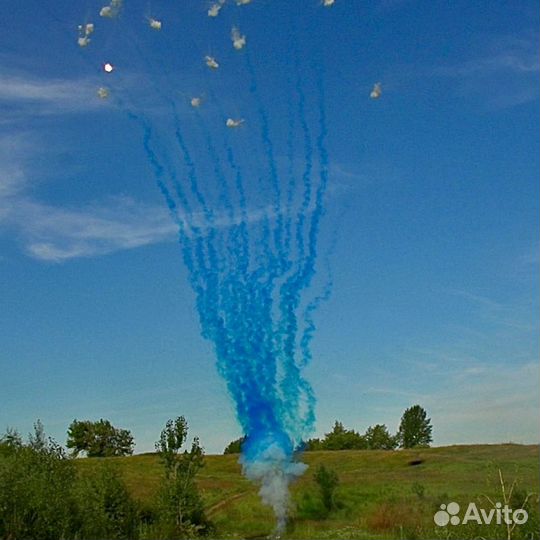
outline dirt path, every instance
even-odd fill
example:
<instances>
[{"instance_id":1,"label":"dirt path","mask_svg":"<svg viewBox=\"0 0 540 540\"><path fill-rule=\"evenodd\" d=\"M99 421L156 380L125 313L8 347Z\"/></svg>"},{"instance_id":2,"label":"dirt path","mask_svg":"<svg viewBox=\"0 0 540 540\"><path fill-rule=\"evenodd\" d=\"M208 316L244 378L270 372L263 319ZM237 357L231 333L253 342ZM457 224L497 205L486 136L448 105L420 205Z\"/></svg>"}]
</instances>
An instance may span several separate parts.
<instances>
[{"instance_id":1,"label":"dirt path","mask_svg":"<svg viewBox=\"0 0 540 540\"><path fill-rule=\"evenodd\" d=\"M207 516L209 517L228 504L248 494L250 491L245 491L236 494L213 505L206 510Z\"/></svg>"}]
</instances>

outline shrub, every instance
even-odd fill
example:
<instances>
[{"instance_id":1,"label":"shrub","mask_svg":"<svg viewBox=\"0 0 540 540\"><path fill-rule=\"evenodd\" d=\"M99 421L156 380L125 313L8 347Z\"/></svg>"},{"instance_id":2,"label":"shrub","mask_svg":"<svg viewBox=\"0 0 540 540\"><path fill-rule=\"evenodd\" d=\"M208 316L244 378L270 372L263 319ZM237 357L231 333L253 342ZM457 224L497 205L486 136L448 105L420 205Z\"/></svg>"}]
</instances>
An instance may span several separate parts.
<instances>
[{"instance_id":1,"label":"shrub","mask_svg":"<svg viewBox=\"0 0 540 540\"><path fill-rule=\"evenodd\" d=\"M339 484L339 480L337 474L334 470L327 468L323 465L320 465L317 469L314 475L314 479L319 488L322 503L325 509L329 512L333 510L336 506L335 497L335 490Z\"/></svg>"},{"instance_id":2,"label":"shrub","mask_svg":"<svg viewBox=\"0 0 540 540\"><path fill-rule=\"evenodd\" d=\"M320 497L314 497L311 493L305 492L301 494L301 498L297 506L298 510L298 517L317 520L326 519L328 515L328 511L323 504Z\"/></svg>"},{"instance_id":3,"label":"shrub","mask_svg":"<svg viewBox=\"0 0 540 540\"><path fill-rule=\"evenodd\" d=\"M74 467L61 448L54 441L45 439L42 424L37 422L29 443L25 446L20 439L14 444L2 443L9 449L0 460L0 538L31 538L35 540L52 540L71 537L71 532L76 526L77 509L73 491L76 475Z\"/></svg>"},{"instance_id":4,"label":"shrub","mask_svg":"<svg viewBox=\"0 0 540 540\"><path fill-rule=\"evenodd\" d=\"M98 538L136 540L138 533L139 518L136 506L118 472L110 463L102 464L88 476L81 479L78 488L78 500L80 512L80 538L91 540Z\"/></svg>"}]
</instances>

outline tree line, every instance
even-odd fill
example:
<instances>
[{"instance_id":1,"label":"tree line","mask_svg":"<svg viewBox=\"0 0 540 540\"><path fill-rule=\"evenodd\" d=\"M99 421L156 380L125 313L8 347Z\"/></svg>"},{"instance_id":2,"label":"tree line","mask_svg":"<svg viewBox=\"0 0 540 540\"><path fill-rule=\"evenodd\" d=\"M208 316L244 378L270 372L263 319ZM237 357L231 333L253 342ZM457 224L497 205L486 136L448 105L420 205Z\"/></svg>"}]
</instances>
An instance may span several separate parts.
<instances>
[{"instance_id":1,"label":"tree line","mask_svg":"<svg viewBox=\"0 0 540 540\"><path fill-rule=\"evenodd\" d=\"M46 437L42 424L38 421L26 442L15 430L8 430L0 439L0 539L79 540L102 538L134 540L191 538L210 535L214 529L204 512L204 506L195 481L198 473L204 465L204 452L196 436L184 450L189 426L183 416L167 422L155 446L162 465L160 487L152 502L142 505L131 496L118 470L110 460L94 463L91 469L75 467L74 456L83 450L89 455L121 455L132 452L133 442L126 430L116 430L108 421L74 423L70 426L68 445L72 450L71 456L55 441Z\"/></svg>"},{"instance_id":2,"label":"tree line","mask_svg":"<svg viewBox=\"0 0 540 540\"><path fill-rule=\"evenodd\" d=\"M357 449L392 450L398 448L409 448L425 446L429 446L432 441L432 425L425 409L419 405L414 405L404 410L397 433L391 434L385 424L378 424L371 426L362 434L352 429L346 429L342 422L336 421L331 431L325 434L324 438L313 438L304 442L299 449L304 451ZM134 447L134 438L129 430L114 427L108 420L101 419L97 421L81 420L74 419L68 428L66 445L70 452L71 456L76 457L82 454L91 457L111 457L132 455ZM240 453L246 437L241 437L229 443L225 449L223 454Z\"/></svg>"},{"instance_id":3,"label":"tree line","mask_svg":"<svg viewBox=\"0 0 540 540\"><path fill-rule=\"evenodd\" d=\"M378 424L368 427L363 435L353 429L346 429L342 422L336 421L332 430L322 438L309 439L298 449L306 451L327 450L392 450L398 448L428 447L432 441L432 429L431 420L427 415L427 411L418 404L404 410L397 433L391 434L385 424ZM240 453L246 438L242 437L229 443L225 449L223 454Z\"/></svg>"}]
</instances>

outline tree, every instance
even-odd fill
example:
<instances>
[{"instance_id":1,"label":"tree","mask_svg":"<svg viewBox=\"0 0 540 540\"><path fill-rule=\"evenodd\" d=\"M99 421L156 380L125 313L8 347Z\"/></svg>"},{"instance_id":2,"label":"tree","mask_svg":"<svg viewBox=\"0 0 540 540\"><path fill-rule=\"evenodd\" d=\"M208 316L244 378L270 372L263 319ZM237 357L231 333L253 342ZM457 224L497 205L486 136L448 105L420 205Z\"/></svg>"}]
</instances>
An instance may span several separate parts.
<instances>
[{"instance_id":1,"label":"tree","mask_svg":"<svg viewBox=\"0 0 540 540\"><path fill-rule=\"evenodd\" d=\"M72 453L75 457L81 452L85 452L88 457L109 457L131 455L133 452L134 440L129 430L115 428L108 420L101 419L97 422L87 421L79 421L75 419L68 428L67 448L72 449Z\"/></svg>"},{"instance_id":2,"label":"tree","mask_svg":"<svg viewBox=\"0 0 540 540\"><path fill-rule=\"evenodd\" d=\"M34 450L38 452L42 452L48 447L48 442L45 433L44 426L39 418L34 424L34 433L30 433L28 437L28 445Z\"/></svg>"},{"instance_id":3,"label":"tree","mask_svg":"<svg viewBox=\"0 0 540 540\"><path fill-rule=\"evenodd\" d=\"M318 438L313 438L306 441L301 445L300 449L304 451L313 451L322 450L322 441Z\"/></svg>"},{"instance_id":4,"label":"tree","mask_svg":"<svg viewBox=\"0 0 540 540\"><path fill-rule=\"evenodd\" d=\"M364 438L360 434L353 430L349 430L345 429L342 423L336 420L333 430L325 435L325 437L321 443L321 449L326 450L362 449L366 449L366 443Z\"/></svg>"},{"instance_id":5,"label":"tree","mask_svg":"<svg viewBox=\"0 0 540 540\"><path fill-rule=\"evenodd\" d=\"M392 436L388 431L386 425L377 424L374 426L370 426L366 431L364 438L368 449L381 450L392 450L396 448L398 444L397 436Z\"/></svg>"},{"instance_id":6,"label":"tree","mask_svg":"<svg viewBox=\"0 0 540 540\"><path fill-rule=\"evenodd\" d=\"M415 405L406 409L402 416L397 436L400 447L405 448L424 447L428 447L432 441L432 432L431 419L427 417L426 411L419 405Z\"/></svg>"},{"instance_id":7,"label":"tree","mask_svg":"<svg viewBox=\"0 0 540 540\"><path fill-rule=\"evenodd\" d=\"M4 455L10 455L23 446L23 441L19 433L16 429L10 428L8 427L5 434L0 438L0 457Z\"/></svg>"},{"instance_id":8,"label":"tree","mask_svg":"<svg viewBox=\"0 0 540 540\"><path fill-rule=\"evenodd\" d=\"M181 450L187 438L188 425L184 417L180 416L174 420L168 420L155 445L157 451L165 468L165 480L160 491L160 522L162 533L165 537L173 539L189 537L208 532L210 525L205 515L203 502L199 494L195 479L198 472L204 465L204 452L197 437L193 439L190 450Z\"/></svg>"},{"instance_id":9,"label":"tree","mask_svg":"<svg viewBox=\"0 0 540 540\"><path fill-rule=\"evenodd\" d=\"M243 444L244 444L246 440L246 436L244 436L230 442L224 450L223 454L237 454L241 453Z\"/></svg>"},{"instance_id":10,"label":"tree","mask_svg":"<svg viewBox=\"0 0 540 540\"><path fill-rule=\"evenodd\" d=\"M182 447L187 436L188 428L187 422L183 416L179 416L175 421L169 419L166 423L165 428L161 431L159 440L155 444L156 450L164 464L167 478L177 474L177 470L180 465L181 457L179 454Z\"/></svg>"}]
</instances>

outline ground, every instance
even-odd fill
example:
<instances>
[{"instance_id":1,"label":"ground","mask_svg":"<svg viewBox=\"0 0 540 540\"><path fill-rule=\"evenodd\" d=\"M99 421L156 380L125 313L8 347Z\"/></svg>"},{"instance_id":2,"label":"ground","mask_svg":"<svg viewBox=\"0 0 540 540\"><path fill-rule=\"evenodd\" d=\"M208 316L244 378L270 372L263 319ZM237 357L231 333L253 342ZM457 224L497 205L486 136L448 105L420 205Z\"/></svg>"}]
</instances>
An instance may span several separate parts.
<instances>
[{"instance_id":1,"label":"ground","mask_svg":"<svg viewBox=\"0 0 540 540\"><path fill-rule=\"evenodd\" d=\"M528 492L533 494L529 499L529 522L511 532L511 538L538 538L539 447L535 445L502 444L457 446L412 450L386 451L326 451L305 453L301 458L309 467L305 474L292 488L292 510L285 538L349 538L353 539L394 538L509 538L506 525L464 525L439 527L434 524L433 515L444 504L454 501L466 508L469 502L475 502L479 508L491 508L487 497L503 502L499 474L501 470L508 491L512 482L516 481L512 506L516 509ZM256 487L242 476L237 455L206 456L206 466L200 474L199 485L205 501L208 515L216 526L219 538L263 538L272 532L274 521L272 512L260 502ZM155 454L110 459L118 465L131 492L145 506L151 508L153 495L158 487L163 471ZM337 472L340 482L336 497L337 509L325 517L320 515L321 507L313 474L317 465L321 463ZM82 470L89 471L99 459L80 459L78 463Z\"/></svg>"}]
</instances>

